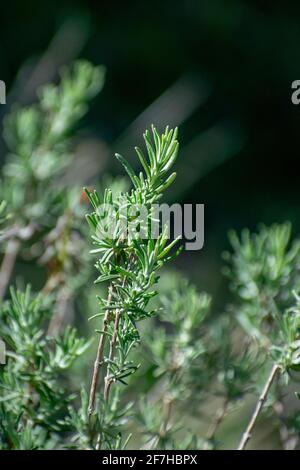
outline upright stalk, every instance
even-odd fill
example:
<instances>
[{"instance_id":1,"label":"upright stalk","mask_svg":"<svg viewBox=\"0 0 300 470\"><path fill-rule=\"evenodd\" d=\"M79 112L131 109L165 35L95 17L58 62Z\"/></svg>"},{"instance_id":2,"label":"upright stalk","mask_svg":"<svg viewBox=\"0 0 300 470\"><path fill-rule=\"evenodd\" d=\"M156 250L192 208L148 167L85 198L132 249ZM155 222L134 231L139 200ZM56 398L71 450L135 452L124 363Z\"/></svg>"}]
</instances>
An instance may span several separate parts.
<instances>
[{"instance_id":1,"label":"upright stalk","mask_svg":"<svg viewBox=\"0 0 300 470\"><path fill-rule=\"evenodd\" d=\"M109 359L107 366L106 374L104 382L104 401L108 401L109 398L110 388L114 380L110 376L110 369L111 369L110 365L114 358L115 350L117 342L117 338L120 321L121 315L121 309L117 309L115 315L115 319L112 338L111 338L110 342L109 355L108 359ZM128 268L130 268L132 261L132 254L128 261ZM126 282L126 278L123 279L122 287L124 288ZM122 242L125 238L124 234L121 237Z\"/></svg>"},{"instance_id":2,"label":"upright stalk","mask_svg":"<svg viewBox=\"0 0 300 470\"><path fill-rule=\"evenodd\" d=\"M103 358L106 334L108 327L109 318L110 310L107 308L103 322L103 334L100 335L97 351L96 358L94 364L93 374L92 379L89 397L88 413L89 417L93 413L97 388L99 380L100 369L103 364ZM112 299L112 284L109 289L108 299L108 303L110 303Z\"/></svg>"},{"instance_id":3,"label":"upright stalk","mask_svg":"<svg viewBox=\"0 0 300 470\"><path fill-rule=\"evenodd\" d=\"M120 320L121 312L122 311L118 310L116 312L114 326L113 334L112 338L110 342L109 357L109 361L107 366L107 370L104 385L104 401L108 401L109 397L110 389L113 379L110 376L110 364L114 357L114 354L117 341L117 336Z\"/></svg>"}]
</instances>

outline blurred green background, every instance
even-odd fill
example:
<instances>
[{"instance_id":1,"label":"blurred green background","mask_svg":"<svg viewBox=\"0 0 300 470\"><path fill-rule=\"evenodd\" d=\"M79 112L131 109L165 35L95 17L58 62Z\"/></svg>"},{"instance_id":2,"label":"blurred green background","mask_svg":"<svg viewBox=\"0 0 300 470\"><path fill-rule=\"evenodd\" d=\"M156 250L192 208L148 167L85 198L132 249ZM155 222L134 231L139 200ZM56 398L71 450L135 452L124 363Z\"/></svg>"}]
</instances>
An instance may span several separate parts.
<instances>
[{"instance_id":1,"label":"blurred green background","mask_svg":"<svg viewBox=\"0 0 300 470\"><path fill-rule=\"evenodd\" d=\"M35 101L38 87L57 78L59 68L80 56L96 64L104 64L107 70L105 86L81 126L75 142L77 159L69 179L84 184L93 184L108 174L117 175L121 170L112 157L116 150L135 164L133 146L141 143L141 133L153 123L161 130L167 124L179 126L181 150L177 165L178 181L168 193L169 202L205 203L205 246L200 252L184 252L175 263L196 284L213 295L215 312L220 312L228 296L226 284L221 273L221 252L228 247L227 232L230 228L240 229L245 226L255 229L260 222L267 224L291 219L296 234L300 229L298 214L300 202L297 165L300 108L291 103L291 82L300 78L300 62L297 48L300 41L300 1L183 0L175 2L170 0L145 2L137 1L72 1L64 0L48 2L12 0L1 5L0 52L0 78L7 84L7 106L0 106L0 122L13 103L29 104ZM5 158L6 148L0 141L0 163Z\"/></svg>"},{"instance_id":2,"label":"blurred green background","mask_svg":"<svg viewBox=\"0 0 300 470\"><path fill-rule=\"evenodd\" d=\"M115 150L128 156L133 155L132 148L140 139L141 132L153 122L160 128L167 124L180 126L181 152L177 167L181 179L168 199L178 202L196 202L205 204L205 248L199 253L186 253L178 261L201 286L217 292L222 288L220 273L220 253L226 245L226 233L229 228L254 227L260 222L268 223L290 219L297 233L300 228L298 219L299 193L297 165L297 143L300 109L291 103L291 82L300 77L300 62L297 49L300 39L300 2L221 0L198 1L106 2L71 1L41 2L29 0L28 2L14 1L1 5L0 54L0 78L5 81L8 89L8 105L0 107L0 113L5 113L13 102L29 103L33 101L38 86L55 78L59 67L79 56L107 67L106 84L85 121L77 143L77 151L86 161L80 165L80 176L84 168L86 181L95 181L105 173L116 173L120 170L112 158ZM0 158L4 156L3 143Z\"/></svg>"}]
</instances>

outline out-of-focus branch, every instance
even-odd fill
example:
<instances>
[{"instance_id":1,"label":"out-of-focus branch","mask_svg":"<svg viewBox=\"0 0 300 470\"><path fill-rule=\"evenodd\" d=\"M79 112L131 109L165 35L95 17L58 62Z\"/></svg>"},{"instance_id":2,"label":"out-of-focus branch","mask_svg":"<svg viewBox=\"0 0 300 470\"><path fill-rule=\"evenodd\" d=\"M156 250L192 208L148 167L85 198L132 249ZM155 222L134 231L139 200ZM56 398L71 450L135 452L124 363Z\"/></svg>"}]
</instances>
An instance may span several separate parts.
<instances>
[{"instance_id":1,"label":"out-of-focus branch","mask_svg":"<svg viewBox=\"0 0 300 470\"><path fill-rule=\"evenodd\" d=\"M218 409L216 413L209 429L207 433L206 439L211 442L215 437L217 430L218 432L219 427L223 421L227 412L228 405L228 401L224 400L223 404Z\"/></svg>"},{"instance_id":2,"label":"out-of-focus branch","mask_svg":"<svg viewBox=\"0 0 300 470\"><path fill-rule=\"evenodd\" d=\"M4 255L0 269L0 302L5 297L6 291L10 280L21 245L21 241L25 241L30 239L33 235L37 228L35 224L31 224L25 227L21 227L15 226L3 233L0 238L0 242L8 241L5 250Z\"/></svg>"},{"instance_id":3,"label":"out-of-focus branch","mask_svg":"<svg viewBox=\"0 0 300 470\"><path fill-rule=\"evenodd\" d=\"M12 274L20 246L20 240L16 239L17 238L13 238L8 241L0 270L0 301L2 301L5 296L8 285Z\"/></svg>"},{"instance_id":4,"label":"out-of-focus branch","mask_svg":"<svg viewBox=\"0 0 300 470\"><path fill-rule=\"evenodd\" d=\"M15 238L19 239L20 241L24 241L28 240L32 237L35 232L37 228L36 224L32 223L25 227L21 227L15 226L10 229L6 230L5 232L0 235L0 242L2 242Z\"/></svg>"}]
</instances>

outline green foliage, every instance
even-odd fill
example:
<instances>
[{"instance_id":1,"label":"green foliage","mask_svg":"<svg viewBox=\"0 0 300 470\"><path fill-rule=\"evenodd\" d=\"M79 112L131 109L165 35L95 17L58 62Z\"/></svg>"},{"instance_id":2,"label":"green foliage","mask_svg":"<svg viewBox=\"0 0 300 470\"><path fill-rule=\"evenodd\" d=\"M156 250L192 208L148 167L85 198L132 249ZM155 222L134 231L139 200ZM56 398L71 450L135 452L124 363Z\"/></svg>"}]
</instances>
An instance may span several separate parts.
<instances>
[{"instance_id":1,"label":"green foliage","mask_svg":"<svg viewBox=\"0 0 300 470\"><path fill-rule=\"evenodd\" d=\"M207 345L205 339L206 332L204 324L210 311L211 297L205 293L199 294L196 289L180 278L180 283L176 284L175 288L160 297L160 311L159 315L160 325L153 325L144 333L147 362L152 365L150 372L153 376L153 384L151 388L159 390L156 397L151 398L151 393L140 401L138 420L142 423L145 436L145 443L148 447L162 449L175 449L181 441L178 437L185 427L185 421L184 416L188 414L187 404L196 398L196 394L203 390L204 382L204 370L202 369L203 375L196 377L200 364L204 364L204 356ZM175 406L187 411L176 419L176 425L172 420L172 410ZM190 439L195 442L192 436L188 431L185 435L185 440Z\"/></svg>"},{"instance_id":2,"label":"green foliage","mask_svg":"<svg viewBox=\"0 0 300 470\"><path fill-rule=\"evenodd\" d=\"M88 396L84 388L81 393L81 405L78 411L75 407L70 407L70 416L67 421L71 428L75 430L72 440L71 447L88 450L100 448L105 448L111 450L118 449L123 450L126 446L132 435L128 433L125 439L122 437L130 420L132 413L132 403L128 402L125 406L120 403L120 390L116 386L112 391L110 405L98 397L94 412L90 416L88 412Z\"/></svg>"},{"instance_id":3,"label":"green foliage","mask_svg":"<svg viewBox=\"0 0 300 470\"><path fill-rule=\"evenodd\" d=\"M233 255L226 254L225 258L230 262L230 269L226 268L226 273L230 276L232 289L238 300L238 304L232 307L236 313L236 317L246 333L258 347L258 351L264 363L273 364L279 367L281 376L274 394L273 406L275 414L277 409L283 407L282 401L283 389L292 377L292 372L299 370L300 339L299 318L299 300L298 293L300 288L299 279L300 240L291 241L291 226L288 222L282 225L274 225L269 228L262 226L257 234L250 235L249 231L243 231L240 241L236 234L231 233L230 238L234 251ZM289 449L290 437L289 423L294 421L292 417L286 418L280 415L281 425L286 429L279 435L288 437L282 438L282 446ZM299 440L295 439L296 446Z\"/></svg>"},{"instance_id":4,"label":"green foliage","mask_svg":"<svg viewBox=\"0 0 300 470\"><path fill-rule=\"evenodd\" d=\"M190 373L199 358L205 352L205 345L203 339L203 323L209 312L211 300L207 293L199 294L194 287L181 280L181 285L177 286L177 290L169 294L168 296L164 295L161 299L162 310L160 315L160 319L164 325L157 328L150 333L147 339L147 345L152 355L151 362L156 365L155 376L168 375L168 394L174 394L175 399L189 398L193 390L183 385L184 376ZM184 380L190 380L186 376Z\"/></svg>"},{"instance_id":5,"label":"green foliage","mask_svg":"<svg viewBox=\"0 0 300 470\"><path fill-rule=\"evenodd\" d=\"M0 186L0 195L6 202L1 204L0 221L6 220L5 226L6 230L2 237L0 250L7 254L11 252L11 243L13 244L15 255L44 267L48 276L43 292L48 293L57 291L56 305L53 309L53 317L57 317L58 305L73 297L86 282L90 271L86 261L87 253L84 249L87 231L82 223L85 210L81 187L66 187L65 181L66 173L73 162L72 139L78 121L87 111L89 101L99 92L103 85L104 71L103 67L95 67L85 61L77 61L72 67L62 70L60 82L56 85L46 85L38 93L39 99L38 103L26 108L15 107L11 113L4 119L4 136L10 152L3 167L4 178ZM0 298L4 297L11 272L0 273ZM57 318L53 322L52 334L56 332L58 323Z\"/></svg>"},{"instance_id":6,"label":"green foliage","mask_svg":"<svg viewBox=\"0 0 300 470\"><path fill-rule=\"evenodd\" d=\"M231 261L231 269L226 271L230 276L232 289L242 303L242 308L239 319L249 333L260 337L265 327L268 331L268 320L292 305L294 301L293 290L298 291L300 287L299 278L297 271L300 253L300 244L299 240L291 242L291 225L287 223L282 225L275 225L269 228L262 227L257 234L250 235L248 230L242 231L241 241L233 231L230 235L230 240L235 253L231 256L226 253L225 257Z\"/></svg>"},{"instance_id":7,"label":"green foliage","mask_svg":"<svg viewBox=\"0 0 300 470\"><path fill-rule=\"evenodd\" d=\"M40 90L38 104L25 108L15 109L4 121L4 136L10 152L6 163L3 169L5 179L1 185L0 196L7 201L9 208L17 219L19 224L27 224L33 221L46 226L52 213L57 215L58 205L65 198L59 197L63 188L58 188L59 184L57 178L71 161L69 134L86 111L88 101L96 95L102 87L104 74L102 67L95 67L84 61L78 61L73 67L62 71L61 81L60 85L47 85Z\"/></svg>"},{"instance_id":8,"label":"green foliage","mask_svg":"<svg viewBox=\"0 0 300 470\"><path fill-rule=\"evenodd\" d=\"M232 288L241 302L239 309L238 318L241 324L249 335L259 339L267 353L272 352L276 357L276 361L284 366L284 370L296 365L297 345L299 334L299 299L295 292L299 292L300 286L298 268L300 257L300 244L299 240L291 242L291 225L287 223L282 225L275 225L269 228L263 227L258 233L251 236L247 230L242 233L241 242L235 234L231 233L230 239L235 252L231 257L226 256L231 262L231 268L228 272L232 280Z\"/></svg>"},{"instance_id":9,"label":"green foliage","mask_svg":"<svg viewBox=\"0 0 300 470\"><path fill-rule=\"evenodd\" d=\"M0 335L8 344L7 364L0 369L0 444L2 449L10 448L15 449L41 449L63 445L67 428L65 420L67 413L67 407L74 397L63 385L62 374L73 365L74 361L87 349L88 343L77 336L75 329L68 327L64 333L54 339L46 335L44 325L51 314L52 302L39 296L33 296L29 286L24 293L11 289L11 299L2 305L0 313Z\"/></svg>"},{"instance_id":10,"label":"green foliage","mask_svg":"<svg viewBox=\"0 0 300 470\"><path fill-rule=\"evenodd\" d=\"M123 157L117 155L118 160L123 164L133 184L133 188L130 192L117 194L114 198L111 189L105 190L102 199L97 192L86 191L94 210L87 218L93 233L92 238L96 248L91 252L100 256L95 266L100 273L96 283L109 282L108 298L98 297L100 312L92 318L104 316L103 329L97 332L101 335L100 344L104 344L106 338L109 342L109 352L96 360L106 365L106 374L104 382L104 401L108 402L111 385L117 382L126 385L129 377L139 369L139 364L130 359L131 352L141 340L137 325L138 322L155 314L156 310L149 308L149 303L158 293L153 289L158 280L157 271L168 261L178 254L179 250L170 256L170 252L177 240L168 244L167 227L163 228L157 239L153 239L150 224L152 216L151 205L160 199L162 191L169 185L171 180L167 175L176 159L178 144L176 139L177 131L166 129L165 134L159 135L153 126L152 130L153 140L151 142L148 131L144 135L148 156L147 160L140 150L136 150L145 172L136 176L129 164ZM131 236L129 227L124 224L124 212L127 220L132 221L132 214L137 212L137 205L142 205L148 210L147 217L143 224L148 237ZM107 233L107 226L112 216L117 221L113 233ZM100 427L99 432L101 445L103 445L102 431ZM92 411L94 397L90 403L90 411ZM114 215L109 211L113 209Z\"/></svg>"},{"instance_id":11,"label":"green foliage","mask_svg":"<svg viewBox=\"0 0 300 470\"><path fill-rule=\"evenodd\" d=\"M283 315L277 317L276 322L277 331L271 349L272 356L274 357L275 362L281 365L283 370L288 371L291 369L299 370L300 360L300 298L295 294L295 306L292 307L284 311Z\"/></svg>"},{"instance_id":12,"label":"green foliage","mask_svg":"<svg viewBox=\"0 0 300 470\"><path fill-rule=\"evenodd\" d=\"M0 201L0 240L3 235L3 229L10 218L10 214L9 214L7 209L7 205L6 201Z\"/></svg>"},{"instance_id":13,"label":"green foliage","mask_svg":"<svg viewBox=\"0 0 300 470\"><path fill-rule=\"evenodd\" d=\"M116 153L129 178L131 188L122 180L109 180L107 189L100 191L66 187L64 178L72 162L72 136L79 120L86 112L88 103L102 87L104 71L81 60L63 71L59 85L48 85L40 91L38 103L27 108L16 109L5 119L4 134L10 153L4 166L0 192L1 249L4 255L0 271L0 337L7 345L7 364L0 368L0 449L123 449L128 446L158 449L218 449L222 444L222 425L232 411L243 413L243 404L249 395L261 396L240 445L244 448L264 407L276 418L283 449L299 445L299 413L296 409L285 412L284 394L292 390L299 399L298 387L294 383L300 368L300 283L299 278L300 240L292 240L290 223L263 227L254 234L245 229L240 237L232 231L229 238L234 252L225 254L226 269L233 295L232 303L217 311L210 295L199 291L181 275L172 277L167 267L169 262L179 254L178 239L169 242L168 226L160 226L159 234L152 231L157 215L153 208L177 176L172 170L178 154L177 130L167 128L161 135L155 128L144 133L145 151L135 148L142 170L137 175L128 161ZM36 294L28 287L24 290L11 287L9 299L4 296L17 257L42 268L45 281L40 293ZM96 335L99 341L90 389L86 371L91 363L93 351L87 351L91 342L79 337L72 321L86 332L87 310L96 326ZM98 304L91 302L91 264L88 255L88 224L92 233L93 253L98 274L93 289L97 294ZM84 226L85 193L93 208ZM68 305L77 299L75 320L68 313ZM141 218L141 208L146 209L146 216ZM18 285L27 285L22 279Z\"/></svg>"},{"instance_id":14,"label":"green foliage","mask_svg":"<svg viewBox=\"0 0 300 470\"><path fill-rule=\"evenodd\" d=\"M145 203L147 208L151 208L150 204L160 197L156 190L156 185L158 178L162 186L162 176L165 172L166 160L166 154L172 162L177 149L176 132L167 130L161 137L153 127L153 135L155 139L155 147L151 145L147 132L144 137L148 147L150 165L148 169L150 177L144 177L141 172L139 179L131 172L131 178L135 185L130 193L121 193L114 198L110 189L106 190L102 199L96 191L92 192L86 190L88 196L95 211L87 216L91 228L93 232L93 243L96 247L91 253L100 255L96 265L100 273L96 283L107 281L111 281L113 289L113 300L99 298L100 311L99 315L108 310L112 312L118 311L122 313L122 321L126 322L124 329L128 335L126 343L122 348L124 355L121 362L124 362L132 346L138 340L138 333L136 327L136 322L152 315L152 311L147 311L148 302L156 295L156 291L148 291L159 281L156 273L165 263L171 259L170 252L175 243L167 244L168 239L165 229L156 240L152 239L149 230L147 239L140 238L132 239L128 234L127 227L123 228L122 215L125 206L127 215L135 205ZM99 207L104 204L113 206L117 222L114 233L102 238L106 230L102 230L104 216L98 212ZM109 217L109 213L104 213L105 218ZM107 333L112 336L112 331Z\"/></svg>"},{"instance_id":15,"label":"green foliage","mask_svg":"<svg viewBox=\"0 0 300 470\"><path fill-rule=\"evenodd\" d=\"M1 182L0 195L7 201L0 204L0 222L4 224L1 242L4 258L0 271L0 297L4 297L7 285L17 256L44 267L47 274L45 284L39 295L35 296L27 289L25 293L11 290L11 301L1 303L0 338L4 339L8 347L7 364L0 369L1 435L1 447L15 449L50 448L70 445L66 437L70 430L68 408L75 395L71 392L73 384L71 369L76 358L83 354L89 343L77 337L75 329L69 326L62 330L72 296L82 294L82 288L88 281L90 269L86 262L87 254L85 238L88 233L83 224L84 204L80 187L65 188L64 177L72 161L72 134L80 118L86 113L89 100L95 96L103 85L103 68L95 67L84 61L77 61L72 68L63 70L60 83L56 85L48 85L41 89L38 103L27 108L15 108L4 121L4 134L10 153L3 168L4 178Z\"/></svg>"}]
</instances>

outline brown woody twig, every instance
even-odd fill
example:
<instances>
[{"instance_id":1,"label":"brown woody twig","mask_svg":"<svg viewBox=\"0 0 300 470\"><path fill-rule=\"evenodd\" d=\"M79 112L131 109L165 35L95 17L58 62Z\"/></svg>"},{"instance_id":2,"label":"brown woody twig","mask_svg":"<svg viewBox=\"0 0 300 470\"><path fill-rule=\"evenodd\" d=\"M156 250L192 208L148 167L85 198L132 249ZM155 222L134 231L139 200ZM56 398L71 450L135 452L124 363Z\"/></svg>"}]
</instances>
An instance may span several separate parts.
<instances>
[{"instance_id":1,"label":"brown woody twig","mask_svg":"<svg viewBox=\"0 0 300 470\"><path fill-rule=\"evenodd\" d=\"M266 400L271 387L281 367L277 364L274 364L266 382L263 390L260 396L248 425L242 437L237 450L245 450L246 446L252 435L252 433L258 418Z\"/></svg>"}]
</instances>

